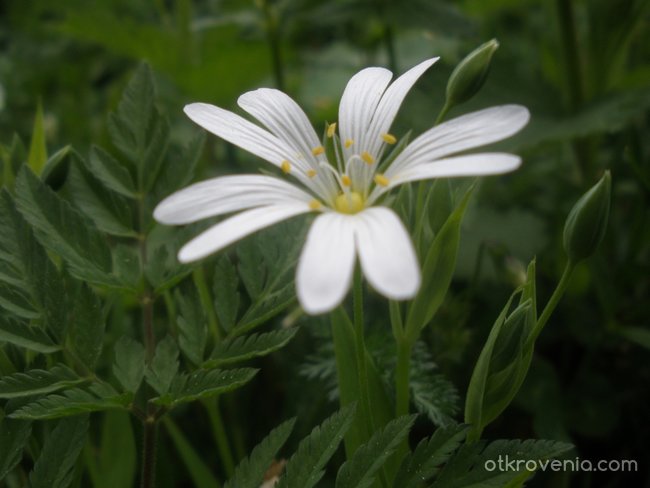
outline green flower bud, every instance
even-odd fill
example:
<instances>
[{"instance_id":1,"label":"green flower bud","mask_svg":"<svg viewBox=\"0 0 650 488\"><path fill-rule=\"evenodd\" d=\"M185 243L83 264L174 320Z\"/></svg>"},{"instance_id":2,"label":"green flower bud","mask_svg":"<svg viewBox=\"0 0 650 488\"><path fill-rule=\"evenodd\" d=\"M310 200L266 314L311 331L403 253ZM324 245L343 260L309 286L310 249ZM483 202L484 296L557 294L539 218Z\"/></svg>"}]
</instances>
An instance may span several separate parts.
<instances>
[{"instance_id":1,"label":"green flower bud","mask_svg":"<svg viewBox=\"0 0 650 488\"><path fill-rule=\"evenodd\" d=\"M487 77L492 57L499 45L496 39L492 39L478 47L463 59L456 67L448 80L446 92L446 104L450 107L463 103L473 97L483 85Z\"/></svg>"},{"instance_id":2,"label":"green flower bud","mask_svg":"<svg viewBox=\"0 0 650 488\"><path fill-rule=\"evenodd\" d=\"M601 180L582 196L572 209L567 218L565 225L563 238L565 250L571 262L577 263L593 254L602 240L606 230L609 214L611 190L611 177L610 172L606 171Z\"/></svg>"}]
</instances>

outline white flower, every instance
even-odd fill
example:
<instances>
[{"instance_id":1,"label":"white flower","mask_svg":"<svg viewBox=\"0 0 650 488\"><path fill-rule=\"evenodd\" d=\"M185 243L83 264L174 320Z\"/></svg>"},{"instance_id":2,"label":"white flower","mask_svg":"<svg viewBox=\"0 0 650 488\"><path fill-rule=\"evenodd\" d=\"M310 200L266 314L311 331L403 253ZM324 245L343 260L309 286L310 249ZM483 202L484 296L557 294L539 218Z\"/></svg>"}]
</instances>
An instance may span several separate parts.
<instances>
[{"instance_id":1,"label":"white flower","mask_svg":"<svg viewBox=\"0 0 650 488\"><path fill-rule=\"evenodd\" d=\"M159 222L167 224L186 224L210 217L238 212L213 226L186 244L179 252L179 261L188 262L205 257L258 230L294 216L310 212L319 213L310 229L298 263L296 281L298 298L305 311L314 314L328 311L340 304L349 288L357 255L364 275L375 290L393 300L414 298L421 281L418 261L407 231L394 211L377 203L387 191L403 183L430 178L496 174L515 170L520 164L520 157L505 153L455 154L509 137L521 129L529 119L527 108L515 105L499 106L468 114L438 125L416 138L386 167L381 163L384 153L396 140L389 130L402 101L415 82L438 58L421 62L391 83L392 72L378 67L363 69L349 81L340 102L338 126L331 123L322 144L302 109L288 96L275 89L259 89L243 94L238 101L238 105L259 121L265 129L231 112L208 104L194 103L185 107L186 114L200 126L278 167L295 181L264 175L240 175L219 177L192 185L168 197L157 206L153 215ZM324 144L329 145L336 161L328 161Z\"/></svg>"}]
</instances>

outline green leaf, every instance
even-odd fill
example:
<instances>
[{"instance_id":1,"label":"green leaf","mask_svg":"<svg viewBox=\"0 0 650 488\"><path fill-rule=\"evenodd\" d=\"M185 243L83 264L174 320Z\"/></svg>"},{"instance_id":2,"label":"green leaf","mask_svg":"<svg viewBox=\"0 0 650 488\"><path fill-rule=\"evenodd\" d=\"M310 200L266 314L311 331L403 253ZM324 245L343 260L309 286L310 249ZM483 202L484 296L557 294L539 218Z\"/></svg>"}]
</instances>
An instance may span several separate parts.
<instances>
[{"instance_id":1,"label":"green leaf","mask_svg":"<svg viewBox=\"0 0 650 488\"><path fill-rule=\"evenodd\" d=\"M102 349L105 325L105 318L101 308L101 302L94 292L86 284L81 284L76 291L73 302L71 321L69 328L69 335L72 349L78 358L87 366L89 370L94 371L98 359L101 353Z\"/></svg>"},{"instance_id":2,"label":"green leaf","mask_svg":"<svg viewBox=\"0 0 650 488\"><path fill-rule=\"evenodd\" d=\"M216 263L213 281L213 291L215 299L215 308L219 321L220 326L228 333L236 323L240 300L240 295L238 290L239 278L235 267L227 256L222 254L218 258Z\"/></svg>"},{"instance_id":3,"label":"green leaf","mask_svg":"<svg viewBox=\"0 0 650 488\"><path fill-rule=\"evenodd\" d=\"M491 443L486 447L484 443L468 444L461 447L448 461L433 484L431 488L471 488L504 487L516 480L521 483L514 486L518 486L533 473L525 469L525 464L521 463L520 469L498 469L499 458L503 460L505 466L505 461L528 460L533 460L541 463L564 454L571 450L573 446L567 443L545 440L498 440ZM495 469L491 470L485 468L487 460L495 463Z\"/></svg>"},{"instance_id":4,"label":"green leaf","mask_svg":"<svg viewBox=\"0 0 650 488\"><path fill-rule=\"evenodd\" d=\"M109 189L127 197L134 198L137 196L137 191L129 170L106 151L97 146L93 146L90 153L90 157L86 163L89 171Z\"/></svg>"},{"instance_id":5,"label":"green leaf","mask_svg":"<svg viewBox=\"0 0 650 488\"><path fill-rule=\"evenodd\" d=\"M249 457L242 460L237 467L232 477L225 483L224 488L258 488L262 485L265 473L272 464L278 451L286 441L290 434L295 423L295 418L285 422L270 432L268 436L261 441L252 451Z\"/></svg>"},{"instance_id":6,"label":"green leaf","mask_svg":"<svg viewBox=\"0 0 650 488\"><path fill-rule=\"evenodd\" d=\"M72 484L75 464L85 442L89 423L87 415L73 418L65 419L60 421L45 442L42 450L29 477L30 483L30 488L66 488Z\"/></svg>"},{"instance_id":7,"label":"green leaf","mask_svg":"<svg viewBox=\"0 0 650 488\"><path fill-rule=\"evenodd\" d=\"M194 365L200 365L203 361L207 338L207 321L197 292L192 284L187 283L187 286L182 287L183 293L178 289L175 294L175 299L179 307L180 314L177 319L177 323L179 331L179 345L181 350Z\"/></svg>"},{"instance_id":8,"label":"green leaf","mask_svg":"<svg viewBox=\"0 0 650 488\"><path fill-rule=\"evenodd\" d=\"M158 343L153 359L150 365L145 372L145 376L148 384L154 388L161 396L167 393L178 370L179 365L178 356L179 352L175 340L170 336L166 336L163 340Z\"/></svg>"},{"instance_id":9,"label":"green leaf","mask_svg":"<svg viewBox=\"0 0 650 488\"><path fill-rule=\"evenodd\" d=\"M355 405L348 405L328 418L321 424L313 429L309 435L301 441L296 452L287 463L284 476L280 480L276 488L312 488L323 477L325 465L334 453L350 426L354 417Z\"/></svg>"},{"instance_id":10,"label":"green leaf","mask_svg":"<svg viewBox=\"0 0 650 488\"><path fill-rule=\"evenodd\" d=\"M157 203L163 198L177 190L184 187L193 180L196 167L202 152L205 140L206 133L200 130L188 143L186 146L180 149L175 146L170 146L166 160L162 165L151 193L154 202Z\"/></svg>"},{"instance_id":11,"label":"green leaf","mask_svg":"<svg viewBox=\"0 0 650 488\"><path fill-rule=\"evenodd\" d=\"M56 345L45 331L36 327L29 326L28 323L18 321L4 317L0 317L0 341L7 342L26 349L42 353L51 353L60 350L60 346Z\"/></svg>"},{"instance_id":12,"label":"green leaf","mask_svg":"<svg viewBox=\"0 0 650 488\"><path fill-rule=\"evenodd\" d=\"M405 458L395 478L394 488L420 488L424 482L434 476L460 445L467 433L467 425L454 425L452 426L438 428L430 438L421 440L414 452Z\"/></svg>"},{"instance_id":13,"label":"green leaf","mask_svg":"<svg viewBox=\"0 0 650 488\"><path fill-rule=\"evenodd\" d=\"M213 367L240 362L256 357L264 356L283 347L294 337L298 330L296 327L289 329L282 329L260 334L256 333L246 336L223 340L217 344L210 358L206 361L204 366L209 367Z\"/></svg>"},{"instance_id":14,"label":"green leaf","mask_svg":"<svg viewBox=\"0 0 650 488\"><path fill-rule=\"evenodd\" d=\"M40 176L42 180L52 187L56 187L61 186L62 182L67 176L69 165L70 156L75 153L71 145L67 145L58 150L47 159Z\"/></svg>"},{"instance_id":15,"label":"green leaf","mask_svg":"<svg viewBox=\"0 0 650 488\"><path fill-rule=\"evenodd\" d=\"M0 282L0 306L10 313L20 318L27 319L35 319L40 318L40 313L36 310L37 306L26 292L15 286L13 286Z\"/></svg>"},{"instance_id":16,"label":"green leaf","mask_svg":"<svg viewBox=\"0 0 650 488\"><path fill-rule=\"evenodd\" d=\"M198 454L190 442L183 433L169 417L165 417L163 421L168 433L172 439L177 450L186 467L189 474L196 488L220 488L220 484Z\"/></svg>"},{"instance_id":17,"label":"green leaf","mask_svg":"<svg viewBox=\"0 0 650 488\"><path fill-rule=\"evenodd\" d=\"M252 379L258 371L249 367L240 369L220 370L199 370L189 375L182 375L176 377L169 393L165 394L153 399L153 403L168 406L172 408L178 404L190 402L218 394L229 392L242 386Z\"/></svg>"},{"instance_id":18,"label":"green leaf","mask_svg":"<svg viewBox=\"0 0 650 488\"><path fill-rule=\"evenodd\" d=\"M51 419L104 410L126 409L132 400L132 394L118 394L109 385L96 383L87 389L76 388L67 390L60 394L52 394L21 407L10 414L9 417L20 419Z\"/></svg>"},{"instance_id":19,"label":"green leaf","mask_svg":"<svg viewBox=\"0 0 650 488\"><path fill-rule=\"evenodd\" d=\"M117 285L115 278L111 276L112 263L110 250L104 236L85 218L44 184L27 169L23 168L16 179L16 202L19 210L28 222L32 225L39 240L50 249L61 256L70 267L70 272L79 279L100 284Z\"/></svg>"},{"instance_id":20,"label":"green leaf","mask_svg":"<svg viewBox=\"0 0 650 488\"><path fill-rule=\"evenodd\" d=\"M628 327L621 327L614 330L623 337L630 341L635 343L647 349L650 349L650 330L646 328L642 327L626 326Z\"/></svg>"},{"instance_id":21,"label":"green leaf","mask_svg":"<svg viewBox=\"0 0 650 488\"><path fill-rule=\"evenodd\" d=\"M0 378L0 398L13 398L50 393L71 386L76 385L85 381L65 365L60 364L55 366L48 370L34 369L23 373L19 372L9 375L4 376Z\"/></svg>"},{"instance_id":22,"label":"green leaf","mask_svg":"<svg viewBox=\"0 0 650 488\"><path fill-rule=\"evenodd\" d=\"M103 232L120 237L135 237L138 235L133 228L133 217L129 202L122 196L105 188L85 166L83 162L77 161L71 165L68 181L71 196L77 208L95 223L96 227Z\"/></svg>"},{"instance_id":23,"label":"green leaf","mask_svg":"<svg viewBox=\"0 0 650 488\"><path fill-rule=\"evenodd\" d=\"M42 104L39 102L35 116L30 146L27 161L28 165L36 174L40 174L47 160L47 152L43 118L43 113Z\"/></svg>"},{"instance_id":24,"label":"green leaf","mask_svg":"<svg viewBox=\"0 0 650 488\"><path fill-rule=\"evenodd\" d=\"M344 463L337 474L336 483L336 488L366 488L371 486L376 476L388 458L398 449L399 445L407 436L412 426L416 415L400 417L390 422L382 429L374 433L368 442L360 446L355 452L351 459Z\"/></svg>"},{"instance_id":25,"label":"green leaf","mask_svg":"<svg viewBox=\"0 0 650 488\"><path fill-rule=\"evenodd\" d=\"M134 393L138 390L144 376L145 368L145 349L140 343L127 336L122 336L115 345L115 361L113 365L113 372L115 376L126 391Z\"/></svg>"},{"instance_id":26,"label":"green leaf","mask_svg":"<svg viewBox=\"0 0 650 488\"><path fill-rule=\"evenodd\" d=\"M0 481L2 481L6 476L21 460L23 456L23 449L30 437L31 433L31 422L4 418L0 422L0 457Z\"/></svg>"},{"instance_id":27,"label":"green leaf","mask_svg":"<svg viewBox=\"0 0 650 488\"><path fill-rule=\"evenodd\" d=\"M137 453L135 438L129 413L120 411L107 411L102 417L100 444L95 447L87 446L86 463L89 468L93 488L101 488L133 487L135 477Z\"/></svg>"},{"instance_id":28,"label":"green leaf","mask_svg":"<svg viewBox=\"0 0 650 488\"><path fill-rule=\"evenodd\" d=\"M422 273L423 279L419 292L409 306L405 327L407 336L413 340L418 337L421 329L432 319L442 302L451 282L455 266L460 236L460 228L463 216L473 190L471 186L456 209L449 217L436 236L425 257Z\"/></svg>"}]
</instances>

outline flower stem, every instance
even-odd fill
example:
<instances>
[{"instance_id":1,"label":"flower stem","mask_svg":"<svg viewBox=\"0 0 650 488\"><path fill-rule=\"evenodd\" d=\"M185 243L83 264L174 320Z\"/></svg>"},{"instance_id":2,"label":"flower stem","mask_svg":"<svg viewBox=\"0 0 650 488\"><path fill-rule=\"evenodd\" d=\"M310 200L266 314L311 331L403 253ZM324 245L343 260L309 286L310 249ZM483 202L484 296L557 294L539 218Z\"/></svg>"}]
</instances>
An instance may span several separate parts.
<instances>
[{"instance_id":1,"label":"flower stem","mask_svg":"<svg viewBox=\"0 0 650 488\"><path fill-rule=\"evenodd\" d=\"M213 302L207 284L205 273L203 266L198 266L193 272L193 280L198 291L201 304L207 316L209 328L215 342L216 343L221 340L221 335Z\"/></svg>"},{"instance_id":2,"label":"flower stem","mask_svg":"<svg viewBox=\"0 0 650 488\"><path fill-rule=\"evenodd\" d=\"M410 366L411 362L412 344L408 339L402 338L397 344L397 359L395 383L396 391L396 417L400 417L409 413L409 402L410 398L409 383Z\"/></svg>"},{"instance_id":3,"label":"flower stem","mask_svg":"<svg viewBox=\"0 0 650 488\"><path fill-rule=\"evenodd\" d=\"M150 416L143 423L144 427L143 444L142 470L141 483L141 488L153 488L155 484L156 445L157 441L157 422L155 418Z\"/></svg>"},{"instance_id":4,"label":"flower stem","mask_svg":"<svg viewBox=\"0 0 650 488\"><path fill-rule=\"evenodd\" d=\"M284 90L284 68L278 32L278 24L277 13L275 12L270 4L269 0L262 0L262 9L265 17L267 38L270 47L273 73L276 86L279 90Z\"/></svg>"},{"instance_id":5,"label":"flower stem","mask_svg":"<svg viewBox=\"0 0 650 488\"><path fill-rule=\"evenodd\" d=\"M442 108L438 115L434 124L435 125L437 125L441 123L451 108L451 105L450 105L448 100L445 100L445 103Z\"/></svg>"},{"instance_id":6,"label":"flower stem","mask_svg":"<svg viewBox=\"0 0 650 488\"><path fill-rule=\"evenodd\" d=\"M222 465L227 478L233 477L235 465L219 406L219 397L212 399L204 399L203 404L208 414Z\"/></svg>"},{"instance_id":7,"label":"flower stem","mask_svg":"<svg viewBox=\"0 0 650 488\"><path fill-rule=\"evenodd\" d=\"M567 288L569 282L573 271L575 268L575 263L568 261L558 284L537 322L528 340L527 345L534 342L549 319Z\"/></svg>"},{"instance_id":8,"label":"flower stem","mask_svg":"<svg viewBox=\"0 0 650 488\"><path fill-rule=\"evenodd\" d=\"M357 268L354 273L353 297L355 341L357 361L360 400L362 414L365 420L368 439L374 431L374 425L370 403L366 359L365 354L366 354L364 334L363 299L362 279L360 270Z\"/></svg>"}]
</instances>

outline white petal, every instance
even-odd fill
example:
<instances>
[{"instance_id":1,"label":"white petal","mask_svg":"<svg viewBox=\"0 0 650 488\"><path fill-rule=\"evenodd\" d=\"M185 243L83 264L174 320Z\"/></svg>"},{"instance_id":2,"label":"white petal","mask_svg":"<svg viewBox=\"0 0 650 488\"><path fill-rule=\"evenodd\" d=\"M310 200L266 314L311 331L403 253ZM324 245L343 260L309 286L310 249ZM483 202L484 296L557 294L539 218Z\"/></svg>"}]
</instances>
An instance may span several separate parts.
<instances>
[{"instance_id":1,"label":"white petal","mask_svg":"<svg viewBox=\"0 0 650 488\"><path fill-rule=\"evenodd\" d=\"M388 87L383 95L374 115L368 132L365 149L378 160L380 156L380 149L383 143L382 135L389 132L392 123L404 99L414 84L426 70L436 62L440 57L436 57L420 63L403 74L398 78Z\"/></svg>"},{"instance_id":2,"label":"white petal","mask_svg":"<svg viewBox=\"0 0 650 488\"><path fill-rule=\"evenodd\" d=\"M186 263L200 259L220 250L242 238L256 231L292 217L310 211L309 206L302 204L284 204L257 208L240 213L217 224L205 231L182 247L178 255L179 261Z\"/></svg>"},{"instance_id":3,"label":"white petal","mask_svg":"<svg viewBox=\"0 0 650 488\"><path fill-rule=\"evenodd\" d=\"M296 153L309 160L317 161L310 151L320 145L320 141L306 115L296 102L283 92L275 89L263 88L245 93L238 98L238 105L259 120L275 135L284 141L294 149Z\"/></svg>"},{"instance_id":4,"label":"white petal","mask_svg":"<svg viewBox=\"0 0 650 488\"><path fill-rule=\"evenodd\" d=\"M514 134L524 127L529 120L530 114L525 107L517 105L504 105L490 108L465 115L451 120L433 128L422 134L406 147L386 171L385 175L390 178L395 174L415 165L432 162L443 157L469 149L478 147L504 139Z\"/></svg>"},{"instance_id":5,"label":"white petal","mask_svg":"<svg viewBox=\"0 0 650 488\"><path fill-rule=\"evenodd\" d=\"M507 173L513 171L521 165L521 158L515 155L504 153L481 153L440 159L430 163L418 164L392 176L388 186L375 188L367 202L373 203L377 197L395 187L404 183L435 178L444 177L481 176Z\"/></svg>"},{"instance_id":6,"label":"white petal","mask_svg":"<svg viewBox=\"0 0 650 488\"><path fill-rule=\"evenodd\" d=\"M154 218L161 223L172 225L192 223L205 218L224 214L253 207L295 202L308 204L313 198L301 189L280 179L263 175L233 175L211 179L191 185L165 198L154 210Z\"/></svg>"},{"instance_id":7,"label":"white petal","mask_svg":"<svg viewBox=\"0 0 650 488\"><path fill-rule=\"evenodd\" d=\"M355 240L360 259L362 270L368 281L379 293L391 299L399 300L413 298L419 289L421 281L419 265L409 234L397 215L391 210L385 207L371 207L355 215Z\"/></svg>"},{"instance_id":8,"label":"white petal","mask_svg":"<svg viewBox=\"0 0 650 488\"><path fill-rule=\"evenodd\" d=\"M341 303L350 286L355 260L353 224L352 216L339 214L334 212L327 212L317 217L311 227L301 254L296 275L296 285L298 297L301 305L306 312L312 314L324 313L331 310Z\"/></svg>"},{"instance_id":9,"label":"white petal","mask_svg":"<svg viewBox=\"0 0 650 488\"><path fill-rule=\"evenodd\" d=\"M253 154L270 162L280 167L283 161L291 158L294 151L284 142L264 129L231 112L212 105L201 103L195 103L184 106L184 111L193 121L205 129Z\"/></svg>"},{"instance_id":10,"label":"white petal","mask_svg":"<svg viewBox=\"0 0 650 488\"><path fill-rule=\"evenodd\" d=\"M346 86L339 105L339 133L342 141L351 140L355 143L349 148L344 150L346 159L352 154L360 154L364 147L364 140L371 121L383 94L392 77L392 73L384 68L375 67L364 69L352 77Z\"/></svg>"}]
</instances>

